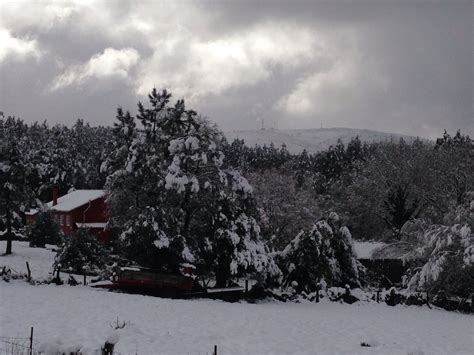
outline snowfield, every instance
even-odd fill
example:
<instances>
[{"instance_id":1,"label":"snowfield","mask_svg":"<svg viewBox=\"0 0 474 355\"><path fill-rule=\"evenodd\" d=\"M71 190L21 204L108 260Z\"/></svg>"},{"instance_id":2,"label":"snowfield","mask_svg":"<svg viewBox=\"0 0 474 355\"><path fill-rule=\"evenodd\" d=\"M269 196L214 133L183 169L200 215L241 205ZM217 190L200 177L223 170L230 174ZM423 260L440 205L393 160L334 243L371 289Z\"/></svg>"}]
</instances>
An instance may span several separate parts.
<instances>
[{"instance_id":1,"label":"snowfield","mask_svg":"<svg viewBox=\"0 0 474 355\"><path fill-rule=\"evenodd\" d=\"M320 303L298 303L263 302L258 304L238 303L234 304L209 300L176 300L137 295L122 294L81 286L30 285L22 280L6 282L0 280L0 337L29 337L30 326L34 327L35 344L42 349L57 347L70 348L74 346L92 354L112 335L120 336L115 350L121 354L211 354L214 345L218 345L219 354L457 354L471 354L474 347L474 316L413 306L388 307L384 304L360 303L349 305L329 302L324 300ZM16 242L13 247L17 254L8 257L0 256L0 266L15 259L19 267L25 257L33 258L50 252L40 249L19 248ZM121 329L112 329L117 320L126 325ZM368 343L372 347L361 347L362 342Z\"/></svg>"}]
</instances>

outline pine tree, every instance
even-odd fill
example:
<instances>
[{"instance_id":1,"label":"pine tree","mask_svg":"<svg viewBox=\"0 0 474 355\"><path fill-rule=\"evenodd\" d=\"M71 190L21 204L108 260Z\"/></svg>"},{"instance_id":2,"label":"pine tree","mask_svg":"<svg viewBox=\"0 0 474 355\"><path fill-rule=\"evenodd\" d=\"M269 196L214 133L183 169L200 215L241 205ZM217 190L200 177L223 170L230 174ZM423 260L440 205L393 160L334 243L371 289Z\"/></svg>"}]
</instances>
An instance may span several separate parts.
<instances>
[{"instance_id":1,"label":"pine tree","mask_svg":"<svg viewBox=\"0 0 474 355\"><path fill-rule=\"evenodd\" d=\"M27 229L27 235L30 242L30 246L37 247L45 247L46 244L59 244L61 240L61 235L62 235L59 224L57 222L49 211L42 211L37 214L36 219L34 224Z\"/></svg>"},{"instance_id":2,"label":"pine tree","mask_svg":"<svg viewBox=\"0 0 474 355\"><path fill-rule=\"evenodd\" d=\"M348 284L352 286L359 286L358 266L352 248L352 237L347 227L342 226L338 215L332 211L323 219L314 224L310 231L301 231L278 256L278 261L284 276L283 287L291 286L298 292L315 292L321 282L331 286L344 286Z\"/></svg>"},{"instance_id":3,"label":"pine tree","mask_svg":"<svg viewBox=\"0 0 474 355\"><path fill-rule=\"evenodd\" d=\"M243 272L254 271L263 272L272 264L266 253L266 249L260 239L258 224L253 216L255 212L251 195L251 188L246 181L237 171L224 168L224 155L221 149L225 141L223 134L192 110L187 110L183 100L178 100L174 105L170 104L171 93L154 90L149 95L151 108L139 103L137 119L142 123L143 131L138 133L131 143L127 159L121 169L108 177L109 203L113 223L123 228L121 240L133 254L143 256L140 261L161 269L175 270L180 262L193 262L205 277L212 274L218 278L218 285L224 285L233 276Z\"/></svg>"},{"instance_id":4,"label":"pine tree","mask_svg":"<svg viewBox=\"0 0 474 355\"><path fill-rule=\"evenodd\" d=\"M21 148L25 141L26 125L19 119L12 117L8 117L6 121L0 120L0 202L0 206L2 213L1 227L5 228L7 241L5 254L12 254L12 241L15 228L21 224L20 214L25 208L25 202L28 198L28 189L27 178L28 170L27 163L22 159Z\"/></svg>"}]
</instances>

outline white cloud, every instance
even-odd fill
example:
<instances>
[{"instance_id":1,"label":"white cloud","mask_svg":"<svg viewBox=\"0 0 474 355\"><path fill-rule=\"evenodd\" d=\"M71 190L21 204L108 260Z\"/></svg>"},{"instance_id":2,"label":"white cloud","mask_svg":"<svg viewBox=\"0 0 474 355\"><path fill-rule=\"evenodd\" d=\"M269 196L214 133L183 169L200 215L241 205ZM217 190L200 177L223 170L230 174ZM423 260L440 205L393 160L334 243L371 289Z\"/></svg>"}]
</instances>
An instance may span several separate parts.
<instances>
[{"instance_id":1,"label":"white cloud","mask_svg":"<svg viewBox=\"0 0 474 355\"><path fill-rule=\"evenodd\" d=\"M154 52L152 56L141 65L137 81L137 92L144 95L154 86L168 88L179 96L183 96L192 101L208 95L219 94L231 88L250 86L269 78L276 67L287 71L313 59L318 52L322 52L322 44L313 33L303 28L288 26L263 25L243 32L208 40L205 40L187 31L177 31L153 43Z\"/></svg>"},{"instance_id":2,"label":"white cloud","mask_svg":"<svg viewBox=\"0 0 474 355\"><path fill-rule=\"evenodd\" d=\"M8 58L13 58L22 60L27 57L34 57L38 58L41 54L36 40L31 40L27 38L19 38L15 37L6 29L0 27L0 63Z\"/></svg>"},{"instance_id":3,"label":"white cloud","mask_svg":"<svg viewBox=\"0 0 474 355\"><path fill-rule=\"evenodd\" d=\"M99 78L112 77L127 78L131 68L136 65L140 57L138 52L132 48L127 48L118 50L113 48L106 48L103 53L92 56L89 61L83 64L70 67L65 72L54 79L50 87L51 92L68 86L81 84L91 78Z\"/></svg>"},{"instance_id":4,"label":"white cloud","mask_svg":"<svg viewBox=\"0 0 474 355\"><path fill-rule=\"evenodd\" d=\"M352 59L344 59L337 61L337 59L328 70L319 71L308 76L299 81L291 93L278 101L277 107L291 114L300 115L323 113L333 113L340 107L347 103L348 98L347 96L348 92L356 87L357 73L357 69Z\"/></svg>"}]
</instances>

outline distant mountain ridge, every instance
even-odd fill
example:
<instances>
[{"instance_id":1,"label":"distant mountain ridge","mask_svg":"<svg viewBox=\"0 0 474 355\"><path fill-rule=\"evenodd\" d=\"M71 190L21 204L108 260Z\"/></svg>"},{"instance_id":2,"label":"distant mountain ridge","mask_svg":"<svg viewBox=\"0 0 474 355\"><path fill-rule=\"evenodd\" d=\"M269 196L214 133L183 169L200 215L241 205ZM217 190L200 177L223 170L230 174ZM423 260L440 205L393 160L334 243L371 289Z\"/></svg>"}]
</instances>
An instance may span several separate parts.
<instances>
[{"instance_id":1,"label":"distant mountain ridge","mask_svg":"<svg viewBox=\"0 0 474 355\"><path fill-rule=\"evenodd\" d=\"M401 138L409 142L414 140L416 137L405 135L388 133L365 129L339 128L323 128L319 129L280 130L274 129L270 129L239 131L229 131L224 133L230 143L236 138L244 140L247 146L263 145L272 143L277 147L281 147L284 143L290 153L299 153L305 149L309 152L314 153L327 149L330 145L335 145L339 139L345 144L357 136L363 142L377 142L394 140L397 141Z\"/></svg>"}]
</instances>

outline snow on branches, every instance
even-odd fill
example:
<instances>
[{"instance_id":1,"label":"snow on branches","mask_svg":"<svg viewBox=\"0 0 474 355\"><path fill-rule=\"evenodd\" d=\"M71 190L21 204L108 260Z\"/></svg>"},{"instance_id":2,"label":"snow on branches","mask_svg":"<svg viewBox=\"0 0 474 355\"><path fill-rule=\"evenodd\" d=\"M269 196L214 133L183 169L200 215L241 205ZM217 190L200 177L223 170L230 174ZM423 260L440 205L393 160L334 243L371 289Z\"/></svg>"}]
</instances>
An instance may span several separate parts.
<instances>
[{"instance_id":1,"label":"snow on branches","mask_svg":"<svg viewBox=\"0 0 474 355\"><path fill-rule=\"evenodd\" d=\"M170 259L173 263L184 262L194 262L204 274L215 275L218 284L225 285L232 276L245 272L262 273L275 267L260 237L260 229L254 216L256 212L252 196L252 189L248 181L235 170L223 168L225 157L221 149L224 138L221 132L193 111L185 109L184 100L178 100L174 105L170 104L170 93L152 90L149 109L140 103L138 119L142 122L143 130L138 132L132 140L122 140L127 145L128 157L124 160L121 168L108 177L109 203L113 224L125 227L120 240L133 251L129 257L141 255L138 261L149 266L162 266L156 259L165 249L174 256ZM137 239L146 246L137 245Z\"/></svg>"},{"instance_id":2,"label":"snow on branches","mask_svg":"<svg viewBox=\"0 0 474 355\"><path fill-rule=\"evenodd\" d=\"M292 287L298 292L313 292L323 283L333 286L343 286L347 284L358 285L358 265L352 249L352 237L347 227L342 226L338 215L332 211L327 217L316 222L310 231L301 231L287 246L282 252L278 253L277 258L284 275L283 287Z\"/></svg>"}]
</instances>

